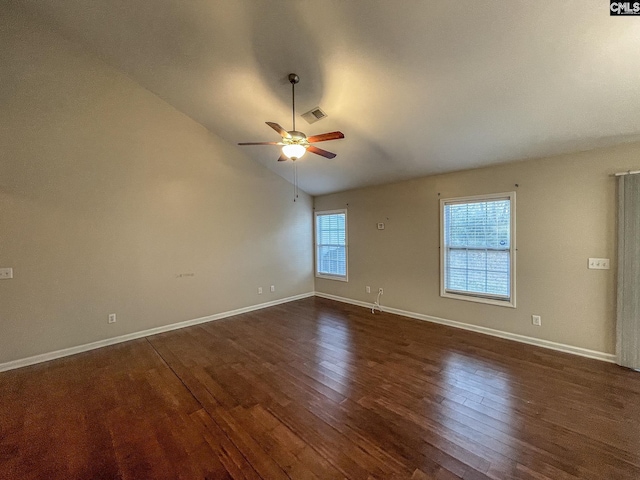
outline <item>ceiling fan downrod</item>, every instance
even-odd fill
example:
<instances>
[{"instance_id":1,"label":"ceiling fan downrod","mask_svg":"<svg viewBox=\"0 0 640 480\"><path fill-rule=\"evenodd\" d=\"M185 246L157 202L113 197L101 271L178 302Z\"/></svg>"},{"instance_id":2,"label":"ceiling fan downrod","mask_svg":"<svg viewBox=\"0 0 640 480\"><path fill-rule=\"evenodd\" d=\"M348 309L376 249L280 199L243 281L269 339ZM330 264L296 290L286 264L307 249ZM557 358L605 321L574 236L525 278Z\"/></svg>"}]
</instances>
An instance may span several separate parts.
<instances>
[{"instance_id":1,"label":"ceiling fan downrod","mask_svg":"<svg viewBox=\"0 0 640 480\"><path fill-rule=\"evenodd\" d=\"M295 120L295 84L297 84L300 80L298 75L294 73L290 73L288 76L289 81L292 85L292 117L293 131L296 131Z\"/></svg>"}]
</instances>

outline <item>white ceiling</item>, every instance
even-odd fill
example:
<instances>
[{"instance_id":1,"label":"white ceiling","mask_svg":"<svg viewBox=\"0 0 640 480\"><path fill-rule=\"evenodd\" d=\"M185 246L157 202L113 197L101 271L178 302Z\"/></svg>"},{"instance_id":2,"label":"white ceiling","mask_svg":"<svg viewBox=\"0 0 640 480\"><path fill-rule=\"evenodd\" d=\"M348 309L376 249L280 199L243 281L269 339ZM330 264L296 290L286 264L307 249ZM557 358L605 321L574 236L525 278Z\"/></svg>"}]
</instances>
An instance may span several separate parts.
<instances>
[{"instance_id":1,"label":"white ceiling","mask_svg":"<svg viewBox=\"0 0 640 480\"><path fill-rule=\"evenodd\" d=\"M130 77L232 144L244 141L278 141L278 135L263 123L272 120L291 130L290 89L286 74L296 72L302 78L296 89L298 114L320 105L330 116L310 126L298 116L297 127L309 135L340 129L347 138L317 145L339 154L333 161L309 153L298 162L300 187L313 195L525 158L539 157L640 140L640 17L610 17L607 1L443 0L262 0L139 1L123 0L23 0L26 5L69 38L82 43ZM237 147L279 175L292 180L292 163L278 161L278 146Z\"/></svg>"}]
</instances>

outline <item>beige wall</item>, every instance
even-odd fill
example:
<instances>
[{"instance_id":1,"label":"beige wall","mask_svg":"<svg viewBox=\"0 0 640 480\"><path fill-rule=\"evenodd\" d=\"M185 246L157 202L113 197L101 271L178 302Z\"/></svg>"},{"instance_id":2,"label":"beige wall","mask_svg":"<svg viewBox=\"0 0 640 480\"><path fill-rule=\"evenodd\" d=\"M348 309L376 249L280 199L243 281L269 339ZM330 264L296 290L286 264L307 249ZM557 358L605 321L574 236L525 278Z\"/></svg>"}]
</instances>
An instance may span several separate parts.
<instances>
[{"instance_id":1,"label":"beige wall","mask_svg":"<svg viewBox=\"0 0 640 480\"><path fill-rule=\"evenodd\" d=\"M618 147L430 177L388 185L361 189L314 198L316 211L348 207L349 261L349 283L316 278L316 291L362 301L373 302L376 294L365 294L365 286L384 288L383 305L409 311L613 354L615 334L616 184L610 173L640 167L640 143ZM439 297L439 198L513 191L517 191L517 309L495 306ZM612 269L607 271L587 270L587 257L611 258ZM531 314L542 315L542 326L536 327L531 324ZM386 222L383 232L376 229L376 222Z\"/></svg>"},{"instance_id":2,"label":"beige wall","mask_svg":"<svg viewBox=\"0 0 640 480\"><path fill-rule=\"evenodd\" d=\"M0 267L14 267L14 280L0 280L0 363L312 291L312 199L304 194L293 204L291 185L253 161L95 57L16 12L4 10L0 20ZM117 324L107 324L108 313L118 314ZM264 295L257 295L257 286L264 287ZM268 291L271 284L276 286L275 294Z\"/></svg>"}]
</instances>

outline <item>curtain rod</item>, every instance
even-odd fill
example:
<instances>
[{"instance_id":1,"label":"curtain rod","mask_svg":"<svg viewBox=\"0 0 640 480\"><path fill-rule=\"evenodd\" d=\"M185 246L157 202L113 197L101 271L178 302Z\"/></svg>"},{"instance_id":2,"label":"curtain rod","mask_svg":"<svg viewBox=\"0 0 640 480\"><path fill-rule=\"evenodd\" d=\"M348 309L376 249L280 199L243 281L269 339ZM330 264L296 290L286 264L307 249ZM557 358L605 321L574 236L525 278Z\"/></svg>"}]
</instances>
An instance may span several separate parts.
<instances>
[{"instance_id":1,"label":"curtain rod","mask_svg":"<svg viewBox=\"0 0 640 480\"><path fill-rule=\"evenodd\" d=\"M621 176L637 174L640 174L640 170L628 170L630 171L619 172L614 174L614 176L618 177Z\"/></svg>"}]
</instances>

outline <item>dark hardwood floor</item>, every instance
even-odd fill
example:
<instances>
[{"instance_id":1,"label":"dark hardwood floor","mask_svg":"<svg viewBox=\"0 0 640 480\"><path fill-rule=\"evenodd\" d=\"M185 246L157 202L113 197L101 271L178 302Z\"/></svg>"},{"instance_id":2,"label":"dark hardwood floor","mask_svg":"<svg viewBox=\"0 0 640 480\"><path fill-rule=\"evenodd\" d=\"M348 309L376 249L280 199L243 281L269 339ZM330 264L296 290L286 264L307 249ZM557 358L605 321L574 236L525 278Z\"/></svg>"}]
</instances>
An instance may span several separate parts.
<instances>
[{"instance_id":1,"label":"dark hardwood floor","mask_svg":"<svg viewBox=\"0 0 640 480\"><path fill-rule=\"evenodd\" d=\"M317 298L307 299L0 374L0 479L93 479L300 478L529 479L640 479L640 374L609 364L388 314L371 314L369 310Z\"/></svg>"}]
</instances>

